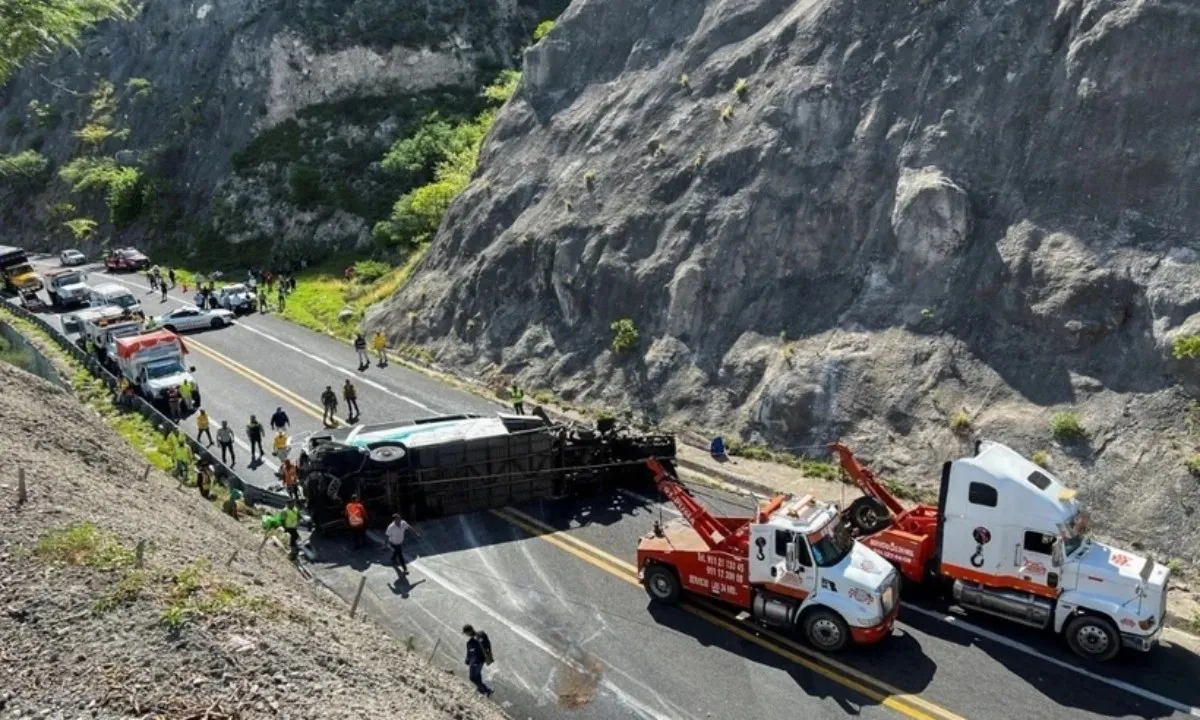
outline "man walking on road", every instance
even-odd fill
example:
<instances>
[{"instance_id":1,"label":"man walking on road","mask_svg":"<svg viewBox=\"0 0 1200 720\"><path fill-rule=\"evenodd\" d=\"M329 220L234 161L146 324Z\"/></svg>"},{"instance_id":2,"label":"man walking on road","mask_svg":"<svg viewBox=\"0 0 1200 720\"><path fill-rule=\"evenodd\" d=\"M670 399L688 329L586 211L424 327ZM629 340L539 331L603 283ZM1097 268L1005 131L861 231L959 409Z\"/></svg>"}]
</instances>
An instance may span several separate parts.
<instances>
[{"instance_id":1,"label":"man walking on road","mask_svg":"<svg viewBox=\"0 0 1200 720\"><path fill-rule=\"evenodd\" d=\"M185 413L190 411L193 405L193 401L195 392L195 387L191 380L185 378L181 383L179 387L179 392L181 399L181 405Z\"/></svg>"},{"instance_id":2,"label":"man walking on road","mask_svg":"<svg viewBox=\"0 0 1200 720\"><path fill-rule=\"evenodd\" d=\"M407 568L403 551L403 544L406 534L411 531L416 535L419 535L411 525L404 520L400 514L394 514L393 519L386 530L387 541L392 550L391 563L393 567L399 567L403 573L407 575Z\"/></svg>"},{"instance_id":3,"label":"man walking on road","mask_svg":"<svg viewBox=\"0 0 1200 720\"><path fill-rule=\"evenodd\" d=\"M470 624L463 626L462 632L467 638L467 653L465 662L468 666L470 679L475 685L480 693L490 697L494 691L483 682L482 669L484 664L490 664L492 660L490 641L485 632L476 632Z\"/></svg>"},{"instance_id":4,"label":"man walking on road","mask_svg":"<svg viewBox=\"0 0 1200 720\"><path fill-rule=\"evenodd\" d=\"M372 341L372 348L378 356L378 366L382 368L388 366L388 361L386 353L386 349L387 341L384 335L380 331L376 331L373 336Z\"/></svg>"},{"instance_id":5,"label":"man walking on road","mask_svg":"<svg viewBox=\"0 0 1200 720\"><path fill-rule=\"evenodd\" d=\"M286 492L293 500L298 501L299 497L298 480L298 469L296 465L290 458L285 458L282 463L280 470L280 478Z\"/></svg>"},{"instance_id":6,"label":"man walking on road","mask_svg":"<svg viewBox=\"0 0 1200 720\"><path fill-rule=\"evenodd\" d=\"M220 427L217 432L216 438L221 451L221 457L222 463L226 463L227 452L230 461L229 464L230 469L236 466L236 455L234 449L234 436L228 422L223 420Z\"/></svg>"},{"instance_id":7,"label":"man walking on road","mask_svg":"<svg viewBox=\"0 0 1200 720\"><path fill-rule=\"evenodd\" d=\"M321 397L323 409L323 423L327 426L336 425L337 398L331 386L327 386Z\"/></svg>"},{"instance_id":8,"label":"man walking on road","mask_svg":"<svg viewBox=\"0 0 1200 720\"><path fill-rule=\"evenodd\" d=\"M361 371L368 369L370 365L370 358L367 349L367 343L365 338L360 332L355 336L354 345L356 351L358 355L359 365L358 370Z\"/></svg>"},{"instance_id":9,"label":"man walking on road","mask_svg":"<svg viewBox=\"0 0 1200 720\"><path fill-rule=\"evenodd\" d=\"M348 524L353 536L354 545L354 549L359 549L364 545L367 526L367 512L358 495L356 493L347 505L345 509Z\"/></svg>"},{"instance_id":10,"label":"man walking on road","mask_svg":"<svg viewBox=\"0 0 1200 720\"><path fill-rule=\"evenodd\" d=\"M172 387L167 390L168 407L170 414L170 419L174 422L179 422L181 415L181 409L182 399L178 388Z\"/></svg>"},{"instance_id":11,"label":"man walking on road","mask_svg":"<svg viewBox=\"0 0 1200 720\"><path fill-rule=\"evenodd\" d=\"M524 395L523 390L520 389L518 385L514 383L510 390L510 397L516 414L520 415L524 415L523 401Z\"/></svg>"},{"instance_id":12,"label":"man walking on road","mask_svg":"<svg viewBox=\"0 0 1200 720\"><path fill-rule=\"evenodd\" d=\"M343 396L347 404L348 414L347 422L353 422L359 418L359 410L357 402L357 392L355 387L348 378L343 387Z\"/></svg>"},{"instance_id":13,"label":"man walking on road","mask_svg":"<svg viewBox=\"0 0 1200 720\"><path fill-rule=\"evenodd\" d=\"M255 450L257 448L257 457L260 461L264 456L264 452L262 443L264 432L263 426L257 420L255 415L251 415L250 420L246 428L248 439L251 449L251 465L256 461Z\"/></svg>"},{"instance_id":14,"label":"man walking on road","mask_svg":"<svg viewBox=\"0 0 1200 720\"><path fill-rule=\"evenodd\" d=\"M171 290L176 287L176 274L174 269L170 268L168 271L168 276L170 283Z\"/></svg>"},{"instance_id":15,"label":"man walking on road","mask_svg":"<svg viewBox=\"0 0 1200 720\"><path fill-rule=\"evenodd\" d=\"M210 420L205 410L200 409L196 419L198 429L197 438L198 443L202 437L207 437L207 444L210 448L213 444L212 435L210 429Z\"/></svg>"},{"instance_id":16,"label":"man walking on road","mask_svg":"<svg viewBox=\"0 0 1200 720\"><path fill-rule=\"evenodd\" d=\"M270 420L270 429L282 432L288 430L290 426L290 421L287 414L283 411L282 407L277 407Z\"/></svg>"}]
</instances>

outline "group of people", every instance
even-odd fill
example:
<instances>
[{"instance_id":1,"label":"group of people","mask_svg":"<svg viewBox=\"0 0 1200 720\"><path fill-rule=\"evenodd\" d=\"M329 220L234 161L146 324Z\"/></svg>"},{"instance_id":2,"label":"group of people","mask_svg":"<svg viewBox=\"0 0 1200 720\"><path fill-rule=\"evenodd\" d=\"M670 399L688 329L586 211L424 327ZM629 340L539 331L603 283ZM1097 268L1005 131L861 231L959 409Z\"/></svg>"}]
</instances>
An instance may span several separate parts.
<instances>
[{"instance_id":1,"label":"group of people","mask_svg":"<svg viewBox=\"0 0 1200 720\"><path fill-rule=\"evenodd\" d=\"M338 399L337 394L328 384L320 397L323 410L322 422L328 427L336 426L337 421L336 416L338 408ZM357 389L350 379L346 379L341 390L342 397L347 407L347 423L353 423L360 419L360 412L357 400Z\"/></svg>"},{"instance_id":2,"label":"group of people","mask_svg":"<svg viewBox=\"0 0 1200 720\"><path fill-rule=\"evenodd\" d=\"M358 371L368 370L372 362L368 350L368 343L363 333L358 333L354 340L354 347L357 353L359 362ZM388 360L386 352L387 339L379 330L373 334L370 344L371 350L375 352L378 358L377 366L381 368L388 366Z\"/></svg>"}]
</instances>

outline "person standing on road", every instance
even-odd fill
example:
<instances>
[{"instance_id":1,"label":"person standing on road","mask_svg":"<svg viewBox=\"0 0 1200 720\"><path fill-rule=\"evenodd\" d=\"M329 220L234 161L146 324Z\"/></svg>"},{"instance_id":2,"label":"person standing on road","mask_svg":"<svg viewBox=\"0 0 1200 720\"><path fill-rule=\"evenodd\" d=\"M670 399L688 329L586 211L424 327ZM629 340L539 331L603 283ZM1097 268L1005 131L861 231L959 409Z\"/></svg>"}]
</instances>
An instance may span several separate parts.
<instances>
[{"instance_id":1,"label":"person standing on road","mask_svg":"<svg viewBox=\"0 0 1200 720\"><path fill-rule=\"evenodd\" d=\"M179 422L181 415L181 407L182 399L178 387L172 387L167 390L168 409L169 407L170 417L173 422Z\"/></svg>"},{"instance_id":2,"label":"person standing on road","mask_svg":"<svg viewBox=\"0 0 1200 720\"><path fill-rule=\"evenodd\" d=\"M168 287L166 283L161 279L159 281L161 294L160 303L164 303L167 301Z\"/></svg>"},{"instance_id":3,"label":"person standing on road","mask_svg":"<svg viewBox=\"0 0 1200 720\"><path fill-rule=\"evenodd\" d=\"M358 355L359 365L358 370L361 371L368 369L370 365L370 358L367 349L367 343L365 337L359 332L354 339L354 347Z\"/></svg>"},{"instance_id":4,"label":"person standing on road","mask_svg":"<svg viewBox=\"0 0 1200 720\"><path fill-rule=\"evenodd\" d=\"M393 567L399 567L402 573L407 574L407 568L403 550L403 545L407 532L412 532L416 535L420 535L398 513L393 515L393 519L386 530L387 541L392 550L391 563Z\"/></svg>"},{"instance_id":5,"label":"person standing on road","mask_svg":"<svg viewBox=\"0 0 1200 720\"><path fill-rule=\"evenodd\" d=\"M277 296L278 312L282 313L285 309L286 301L286 292L284 283L282 281L278 288Z\"/></svg>"},{"instance_id":6,"label":"person standing on road","mask_svg":"<svg viewBox=\"0 0 1200 720\"><path fill-rule=\"evenodd\" d=\"M490 697L494 691L483 682L482 669L484 664L491 664L492 660L490 641L485 633L481 631L477 632L470 624L463 625L462 632L467 638L467 653L465 663L468 667L470 680L474 683L480 693Z\"/></svg>"},{"instance_id":7,"label":"person standing on road","mask_svg":"<svg viewBox=\"0 0 1200 720\"><path fill-rule=\"evenodd\" d=\"M194 396L195 386L190 379L185 378L180 384L179 391L182 402L182 407L184 412L188 412L192 409Z\"/></svg>"},{"instance_id":8,"label":"person standing on road","mask_svg":"<svg viewBox=\"0 0 1200 720\"><path fill-rule=\"evenodd\" d=\"M286 433L281 430L276 433L273 442L273 455L278 458L281 462L286 459L289 451L289 439Z\"/></svg>"},{"instance_id":9,"label":"person standing on road","mask_svg":"<svg viewBox=\"0 0 1200 720\"><path fill-rule=\"evenodd\" d=\"M367 526L367 512L364 505L361 502L359 495L355 494L346 506L345 511L346 516L349 527L353 536L354 545L354 549L359 549L364 545Z\"/></svg>"},{"instance_id":10,"label":"person standing on road","mask_svg":"<svg viewBox=\"0 0 1200 720\"><path fill-rule=\"evenodd\" d=\"M298 469L295 463L289 458L283 460L280 470L280 478L287 494L295 501L299 501L298 474Z\"/></svg>"},{"instance_id":11,"label":"person standing on road","mask_svg":"<svg viewBox=\"0 0 1200 720\"><path fill-rule=\"evenodd\" d=\"M228 421L222 420L220 429L218 429L216 438L221 451L221 457L222 463L226 463L227 453L229 460L229 467L232 468L236 466L236 454L234 448L234 436L231 429L228 425Z\"/></svg>"},{"instance_id":12,"label":"person standing on road","mask_svg":"<svg viewBox=\"0 0 1200 720\"><path fill-rule=\"evenodd\" d=\"M290 547L289 558L294 560L299 552L299 543L298 526L300 519L300 513L294 500L289 500L286 507L282 512L282 526L289 537Z\"/></svg>"},{"instance_id":13,"label":"person standing on road","mask_svg":"<svg viewBox=\"0 0 1200 720\"><path fill-rule=\"evenodd\" d=\"M250 444L251 460L251 465L256 461L255 451L257 447L257 459L260 460L265 456L262 443L264 432L263 426L259 422L255 415L251 415L250 420L246 428L247 432L247 438Z\"/></svg>"},{"instance_id":14,"label":"person standing on road","mask_svg":"<svg viewBox=\"0 0 1200 720\"><path fill-rule=\"evenodd\" d=\"M290 428L290 421L288 415L283 411L282 407L277 407L270 420L270 429L282 432Z\"/></svg>"},{"instance_id":15,"label":"person standing on road","mask_svg":"<svg viewBox=\"0 0 1200 720\"><path fill-rule=\"evenodd\" d=\"M515 382L510 389L510 398L517 415L524 415L523 399L524 395L523 391Z\"/></svg>"},{"instance_id":16,"label":"person standing on road","mask_svg":"<svg viewBox=\"0 0 1200 720\"><path fill-rule=\"evenodd\" d=\"M157 278L154 272L153 268L146 270L146 275L150 290L148 294L154 292L158 289L158 285Z\"/></svg>"},{"instance_id":17,"label":"person standing on road","mask_svg":"<svg viewBox=\"0 0 1200 720\"><path fill-rule=\"evenodd\" d=\"M332 390L331 386L327 386L321 397L323 408L323 423L327 426L336 424L337 400L336 394Z\"/></svg>"},{"instance_id":18,"label":"person standing on road","mask_svg":"<svg viewBox=\"0 0 1200 720\"><path fill-rule=\"evenodd\" d=\"M168 272L168 276L170 284L170 288L173 289L176 287L176 274L174 268L169 268Z\"/></svg>"},{"instance_id":19,"label":"person standing on road","mask_svg":"<svg viewBox=\"0 0 1200 720\"><path fill-rule=\"evenodd\" d=\"M373 336L372 341L372 348L378 356L378 366L382 368L388 366L388 361L386 353L386 349L387 341L384 335L380 331L376 331Z\"/></svg>"},{"instance_id":20,"label":"person standing on road","mask_svg":"<svg viewBox=\"0 0 1200 720\"><path fill-rule=\"evenodd\" d=\"M207 437L207 446L211 447L213 443L212 435L210 429L210 420L205 410L200 409L196 419L198 430L196 438L198 443L202 437Z\"/></svg>"},{"instance_id":21,"label":"person standing on road","mask_svg":"<svg viewBox=\"0 0 1200 720\"><path fill-rule=\"evenodd\" d=\"M347 405L348 413L347 422L353 422L359 418L359 408L357 402L357 392L355 387L348 378L346 379L342 391Z\"/></svg>"}]
</instances>

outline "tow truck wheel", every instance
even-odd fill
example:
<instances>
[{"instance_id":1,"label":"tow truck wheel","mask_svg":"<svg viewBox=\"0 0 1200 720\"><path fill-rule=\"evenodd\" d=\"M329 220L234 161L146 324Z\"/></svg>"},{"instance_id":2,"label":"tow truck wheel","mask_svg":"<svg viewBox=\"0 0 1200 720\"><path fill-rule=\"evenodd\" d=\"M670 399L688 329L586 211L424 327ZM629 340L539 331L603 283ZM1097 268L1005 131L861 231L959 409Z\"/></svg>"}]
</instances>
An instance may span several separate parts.
<instances>
[{"instance_id":1,"label":"tow truck wheel","mask_svg":"<svg viewBox=\"0 0 1200 720\"><path fill-rule=\"evenodd\" d=\"M886 527L888 523L889 511L882 503L872 497L864 496L855 500L848 509L848 515L853 526L863 534L872 534Z\"/></svg>"},{"instance_id":2,"label":"tow truck wheel","mask_svg":"<svg viewBox=\"0 0 1200 720\"><path fill-rule=\"evenodd\" d=\"M1074 652L1085 659L1097 662L1105 662L1116 656L1121 646L1120 636L1115 626L1108 619L1093 615L1080 615L1068 622L1064 631L1068 646Z\"/></svg>"},{"instance_id":3,"label":"tow truck wheel","mask_svg":"<svg viewBox=\"0 0 1200 720\"><path fill-rule=\"evenodd\" d=\"M850 633L848 627L843 619L835 613L829 610L818 608L808 613L803 620L803 628L806 639L816 649L826 652L836 652L844 648L850 638Z\"/></svg>"},{"instance_id":4,"label":"tow truck wheel","mask_svg":"<svg viewBox=\"0 0 1200 720\"><path fill-rule=\"evenodd\" d=\"M644 582L645 588L653 600L664 604L673 605L678 603L681 595L681 587L677 575L671 569L659 564L655 563L650 565L645 569Z\"/></svg>"}]
</instances>

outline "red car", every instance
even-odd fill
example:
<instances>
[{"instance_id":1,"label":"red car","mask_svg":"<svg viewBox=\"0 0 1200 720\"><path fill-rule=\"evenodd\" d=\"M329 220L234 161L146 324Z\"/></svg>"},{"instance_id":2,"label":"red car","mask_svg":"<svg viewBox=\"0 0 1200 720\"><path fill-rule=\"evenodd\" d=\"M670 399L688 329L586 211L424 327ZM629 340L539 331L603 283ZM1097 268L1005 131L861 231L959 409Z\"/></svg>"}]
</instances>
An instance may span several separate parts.
<instances>
[{"instance_id":1,"label":"red car","mask_svg":"<svg viewBox=\"0 0 1200 720\"><path fill-rule=\"evenodd\" d=\"M136 271L150 268L150 260L146 255L134 248L128 247L114 250L104 258L104 264L107 271Z\"/></svg>"}]
</instances>

